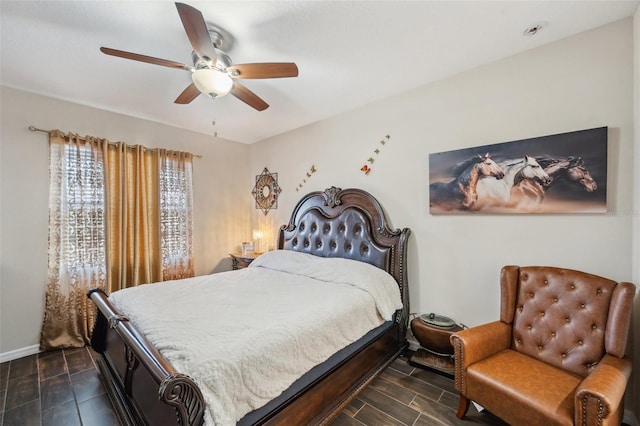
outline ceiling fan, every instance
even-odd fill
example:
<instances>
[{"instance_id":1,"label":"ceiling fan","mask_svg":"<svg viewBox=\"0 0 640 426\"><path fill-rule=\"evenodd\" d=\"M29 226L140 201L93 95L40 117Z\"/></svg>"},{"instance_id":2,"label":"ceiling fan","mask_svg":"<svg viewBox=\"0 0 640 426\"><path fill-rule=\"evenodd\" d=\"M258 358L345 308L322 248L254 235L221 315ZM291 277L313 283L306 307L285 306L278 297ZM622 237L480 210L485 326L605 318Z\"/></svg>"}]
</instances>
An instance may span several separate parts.
<instances>
[{"instance_id":1,"label":"ceiling fan","mask_svg":"<svg viewBox=\"0 0 640 426\"><path fill-rule=\"evenodd\" d=\"M178 104L187 104L193 101L201 93L214 98L223 96L229 93L260 112L264 110L270 106L262 99L246 87L238 82L237 79L258 79L292 77L298 76L298 69L295 63L257 63L237 64L233 65L229 57L222 49L224 44L228 45L231 41L230 35L221 29L206 23L201 12L191 6L181 3L175 3L184 28L193 49L192 58L195 65L191 66L182 63L104 47L99 48L104 54L142 62L190 71L192 75L192 83L173 101Z\"/></svg>"}]
</instances>

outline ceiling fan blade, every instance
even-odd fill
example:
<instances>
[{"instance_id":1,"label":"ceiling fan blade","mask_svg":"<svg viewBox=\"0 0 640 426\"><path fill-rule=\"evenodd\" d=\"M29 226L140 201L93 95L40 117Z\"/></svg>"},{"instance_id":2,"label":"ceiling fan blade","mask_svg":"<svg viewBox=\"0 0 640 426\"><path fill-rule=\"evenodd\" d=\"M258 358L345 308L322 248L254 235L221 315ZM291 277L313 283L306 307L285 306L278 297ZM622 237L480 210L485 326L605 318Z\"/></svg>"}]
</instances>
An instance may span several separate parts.
<instances>
[{"instance_id":1,"label":"ceiling fan blade","mask_svg":"<svg viewBox=\"0 0 640 426\"><path fill-rule=\"evenodd\" d=\"M185 30L193 49L200 58L206 61L210 61L215 65L217 55L205 21L201 12L191 6L181 3L175 3Z\"/></svg>"},{"instance_id":2,"label":"ceiling fan blade","mask_svg":"<svg viewBox=\"0 0 640 426\"><path fill-rule=\"evenodd\" d=\"M142 62L174 68L188 70L192 70L192 67L184 64L168 60L153 57L129 52L113 49L105 47L101 47L100 51L108 55L134 60Z\"/></svg>"},{"instance_id":3,"label":"ceiling fan blade","mask_svg":"<svg viewBox=\"0 0 640 426\"><path fill-rule=\"evenodd\" d=\"M295 63L250 63L248 64L238 64L228 67L227 70L232 78L249 79L280 78L287 77L298 77L298 69Z\"/></svg>"},{"instance_id":4,"label":"ceiling fan blade","mask_svg":"<svg viewBox=\"0 0 640 426\"><path fill-rule=\"evenodd\" d=\"M182 104L188 104L194 100L197 96L201 94L201 93L193 83L191 83L176 99L173 103Z\"/></svg>"},{"instance_id":5,"label":"ceiling fan blade","mask_svg":"<svg viewBox=\"0 0 640 426\"><path fill-rule=\"evenodd\" d=\"M235 80L230 92L231 94L255 109L259 111L263 111L269 107L267 103L247 88L236 81Z\"/></svg>"}]
</instances>

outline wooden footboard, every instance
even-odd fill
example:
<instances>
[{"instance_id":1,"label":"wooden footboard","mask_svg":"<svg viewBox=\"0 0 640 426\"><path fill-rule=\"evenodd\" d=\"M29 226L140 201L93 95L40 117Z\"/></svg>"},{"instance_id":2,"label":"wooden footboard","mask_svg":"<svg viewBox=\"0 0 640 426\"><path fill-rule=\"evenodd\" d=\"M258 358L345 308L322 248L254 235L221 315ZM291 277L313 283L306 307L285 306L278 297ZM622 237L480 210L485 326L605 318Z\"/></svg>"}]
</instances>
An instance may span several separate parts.
<instances>
[{"instance_id":1,"label":"wooden footboard","mask_svg":"<svg viewBox=\"0 0 640 426\"><path fill-rule=\"evenodd\" d=\"M91 343L94 350L101 354L98 364L110 399L124 425L201 425L203 421L205 403L199 388L188 376L176 372L164 359L157 350L142 337L129 322L109 301L104 292L94 289L88 295L98 308L98 316Z\"/></svg>"},{"instance_id":2,"label":"wooden footboard","mask_svg":"<svg viewBox=\"0 0 640 426\"><path fill-rule=\"evenodd\" d=\"M267 415L254 424L271 426L310 425L326 425L344 408L386 367L404 350L405 346L400 344L397 339L398 331L395 325L378 338L347 359L344 363L317 380L313 385L297 395L285 404Z\"/></svg>"},{"instance_id":3,"label":"wooden footboard","mask_svg":"<svg viewBox=\"0 0 640 426\"><path fill-rule=\"evenodd\" d=\"M202 425L205 405L200 389L188 376L176 372L113 305L102 291L93 289L88 295L98 308L98 318L92 337L92 348L102 355L98 362L102 379L110 399L124 425ZM399 339L398 323L367 345L289 400L255 422L256 425L283 425L300 424L325 425L334 417L381 371L401 353L406 342Z\"/></svg>"}]
</instances>

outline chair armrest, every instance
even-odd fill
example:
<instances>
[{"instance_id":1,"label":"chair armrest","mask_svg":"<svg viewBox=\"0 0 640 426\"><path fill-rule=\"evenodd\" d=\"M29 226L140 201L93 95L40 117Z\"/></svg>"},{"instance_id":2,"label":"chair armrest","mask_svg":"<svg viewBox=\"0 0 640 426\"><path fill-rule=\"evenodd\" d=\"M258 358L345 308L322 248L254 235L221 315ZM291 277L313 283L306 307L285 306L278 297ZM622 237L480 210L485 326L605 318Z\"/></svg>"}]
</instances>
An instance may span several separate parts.
<instances>
[{"instance_id":1,"label":"chair armrest","mask_svg":"<svg viewBox=\"0 0 640 426\"><path fill-rule=\"evenodd\" d=\"M575 401L576 424L587 425L602 425L604 420L612 414L618 412L622 402L627 383L631 373L631 362L627 357L618 358L609 354L605 355L592 372L581 382L576 390ZM616 422L622 420L617 418Z\"/></svg>"},{"instance_id":2,"label":"chair armrest","mask_svg":"<svg viewBox=\"0 0 640 426\"><path fill-rule=\"evenodd\" d=\"M468 329L454 333L450 338L452 344L454 349L455 363L455 383L456 389L464 394L466 391L466 387L464 378L468 366L478 361L503 350L509 348L511 337L511 326L501 321L497 321Z\"/></svg>"}]
</instances>

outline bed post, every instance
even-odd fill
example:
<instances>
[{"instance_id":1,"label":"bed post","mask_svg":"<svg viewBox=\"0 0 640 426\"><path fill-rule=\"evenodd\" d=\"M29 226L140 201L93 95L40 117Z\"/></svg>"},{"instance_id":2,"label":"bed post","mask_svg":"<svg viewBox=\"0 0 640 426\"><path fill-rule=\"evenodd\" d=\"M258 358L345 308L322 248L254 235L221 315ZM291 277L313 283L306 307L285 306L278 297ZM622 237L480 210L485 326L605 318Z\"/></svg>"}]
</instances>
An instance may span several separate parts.
<instances>
[{"instance_id":1,"label":"bed post","mask_svg":"<svg viewBox=\"0 0 640 426\"><path fill-rule=\"evenodd\" d=\"M183 425L201 425L203 421L204 409L204 402L200 390L190 377L179 373L174 373L162 381L159 388L159 394L160 400L175 408L178 419L178 424Z\"/></svg>"},{"instance_id":2,"label":"bed post","mask_svg":"<svg viewBox=\"0 0 640 426\"><path fill-rule=\"evenodd\" d=\"M409 290L407 274L406 255L408 238L411 232L409 228L403 228L400 234L399 242L397 246L398 253L397 256L392 256L393 259L398 259L398 269L397 276L399 279L399 285L401 293L401 297L403 306L401 312L396 317L400 334L399 341L406 345L408 324L409 326L410 305Z\"/></svg>"}]
</instances>

